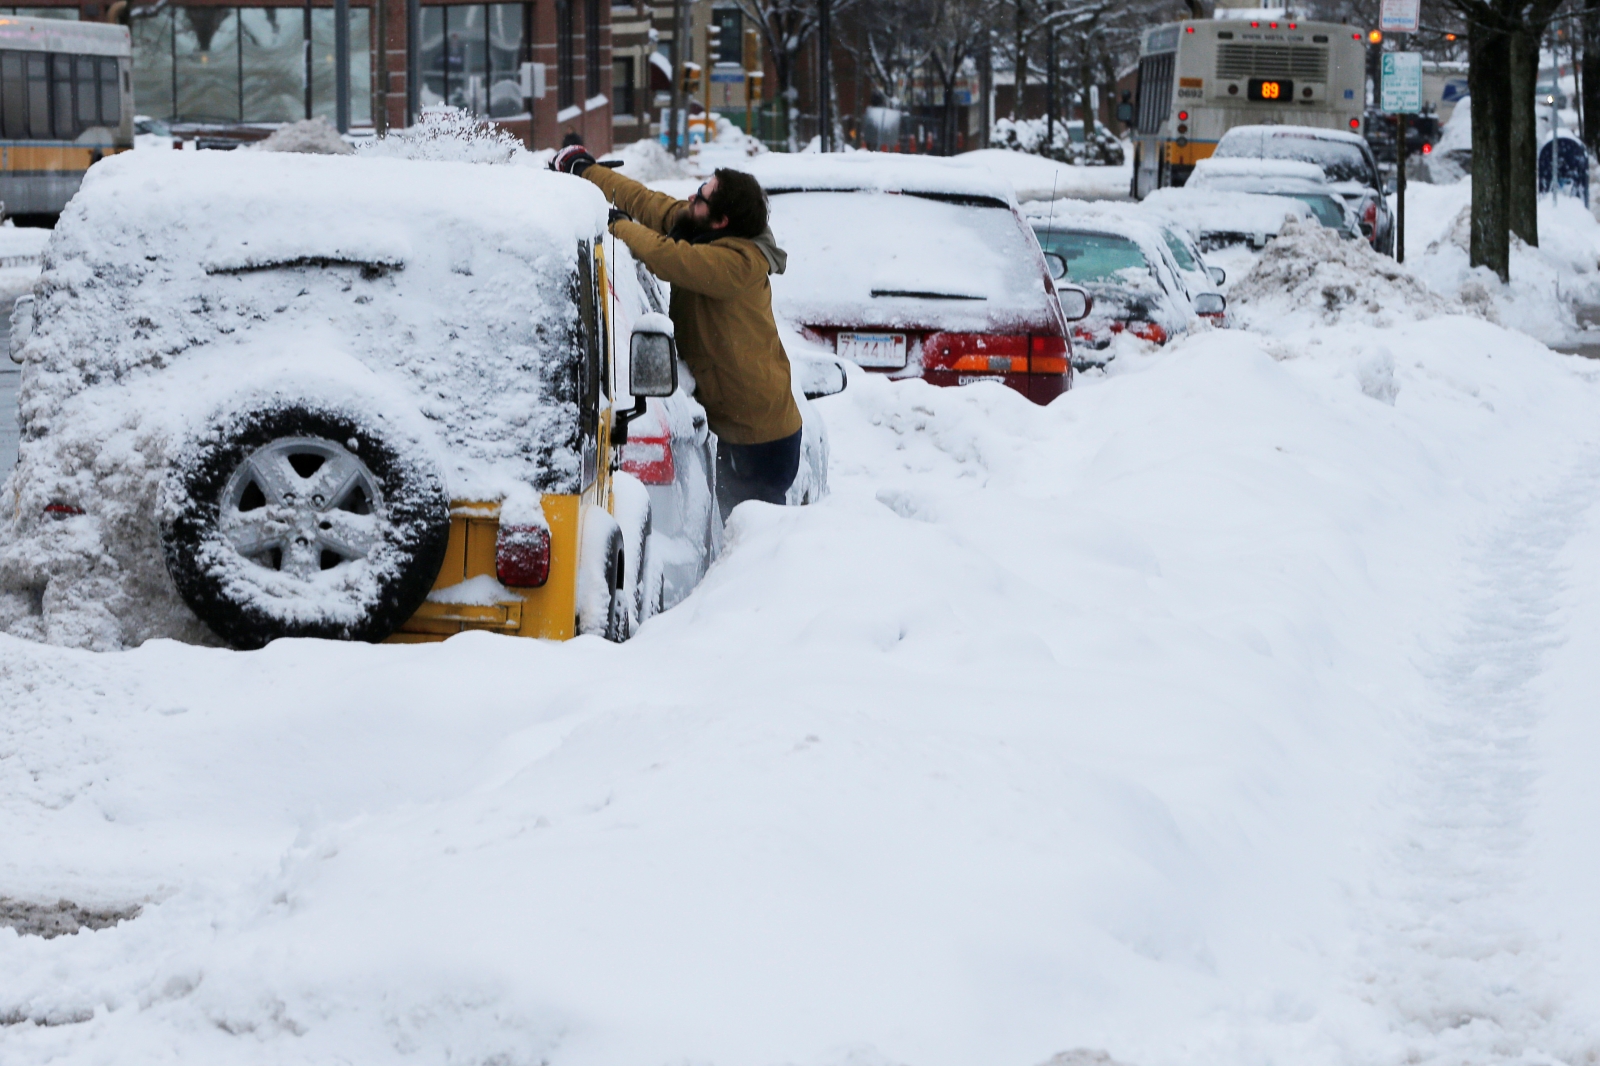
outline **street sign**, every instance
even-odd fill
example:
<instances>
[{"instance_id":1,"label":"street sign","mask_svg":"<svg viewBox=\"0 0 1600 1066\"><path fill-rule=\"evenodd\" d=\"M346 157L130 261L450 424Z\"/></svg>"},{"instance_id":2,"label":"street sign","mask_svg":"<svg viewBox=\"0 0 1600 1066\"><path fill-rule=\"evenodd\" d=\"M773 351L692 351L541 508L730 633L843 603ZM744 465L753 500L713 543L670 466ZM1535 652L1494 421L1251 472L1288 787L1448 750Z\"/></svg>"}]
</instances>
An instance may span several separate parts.
<instances>
[{"instance_id":1,"label":"street sign","mask_svg":"<svg viewBox=\"0 0 1600 1066\"><path fill-rule=\"evenodd\" d=\"M1386 33L1417 33L1419 28L1420 0L1382 0L1380 11L1380 29Z\"/></svg>"},{"instance_id":2,"label":"street sign","mask_svg":"<svg viewBox=\"0 0 1600 1066\"><path fill-rule=\"evenodd\" d=\"M1390 114L1419 114L1422 109L1422 77L1421 54L1410 52L1386 52L1381 55L1381 110Z\"/></svg>"}]
</instances>

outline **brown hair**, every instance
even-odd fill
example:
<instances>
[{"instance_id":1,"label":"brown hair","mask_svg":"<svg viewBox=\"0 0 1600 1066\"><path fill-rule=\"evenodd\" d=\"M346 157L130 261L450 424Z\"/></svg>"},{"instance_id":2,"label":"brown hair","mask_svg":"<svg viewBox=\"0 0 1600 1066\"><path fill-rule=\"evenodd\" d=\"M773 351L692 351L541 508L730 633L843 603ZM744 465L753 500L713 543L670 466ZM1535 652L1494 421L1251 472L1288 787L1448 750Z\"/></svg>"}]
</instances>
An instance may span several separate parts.
<instances>
[{"instance_id":1,"label":"brown hair","mask_svg":"<svg viewBox=\"0 0 1600 1066\"><path fill-rule=\"evenodd\" d=\"M715 171L716 189L707 201L712 220L726 217L729 223L726 232L732 236L751 238L759 236L768 226L768 206L765 194L757 179L748 173L726 168L720 168Z\"/></svg>"}]
</instances>

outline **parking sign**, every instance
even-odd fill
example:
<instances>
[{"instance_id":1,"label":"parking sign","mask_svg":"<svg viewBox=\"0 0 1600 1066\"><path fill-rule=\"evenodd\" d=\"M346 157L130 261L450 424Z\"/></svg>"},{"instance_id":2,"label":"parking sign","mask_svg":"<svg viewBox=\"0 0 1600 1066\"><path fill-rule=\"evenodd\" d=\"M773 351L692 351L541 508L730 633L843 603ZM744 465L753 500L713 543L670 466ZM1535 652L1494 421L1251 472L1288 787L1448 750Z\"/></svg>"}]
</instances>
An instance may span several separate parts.
<instances>
[{"instance_id":1,"label":"parking sign","mask_svg":"<svg viewBox=\"0 0 1600 1066\"><path fill-rule=\"evenodd\" d=\"M1420 53L1408 52L1388 52L1381 55L1381 110L1391 114L1418 114L1422 108L1422 70Z\"/></svg>"},{"instance_id":2,"label":"parking sign","mask_svg":"<svg viewBox=\"0 0 1600 1066\"><path fill-rule=\"evenodd\" d=\"M1386 33L1416 33L1419 28L1419 18L1420 0L1382 0L1380 10L1380 29Z\"/></svg>"}]
</instances>

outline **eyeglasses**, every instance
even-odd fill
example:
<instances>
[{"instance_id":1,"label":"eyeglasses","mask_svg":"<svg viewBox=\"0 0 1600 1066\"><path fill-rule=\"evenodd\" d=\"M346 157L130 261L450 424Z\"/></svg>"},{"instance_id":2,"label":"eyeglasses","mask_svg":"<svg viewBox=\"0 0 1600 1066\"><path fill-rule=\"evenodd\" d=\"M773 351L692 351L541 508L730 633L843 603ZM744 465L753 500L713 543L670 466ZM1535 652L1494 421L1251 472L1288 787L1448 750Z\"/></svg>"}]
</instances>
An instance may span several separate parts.
<instances>
[{"instance_id":1,"label":"eyeglasses","mask_svg":"<svg viewBox=\"0 0 1600 1066\"><path fill-rule=\"evenodd\" d=\"M704 192L704 186L699 187L692 198L692 202L696 202L704 204L709 208L709 201Z\"/></svg>"}]
</instances>

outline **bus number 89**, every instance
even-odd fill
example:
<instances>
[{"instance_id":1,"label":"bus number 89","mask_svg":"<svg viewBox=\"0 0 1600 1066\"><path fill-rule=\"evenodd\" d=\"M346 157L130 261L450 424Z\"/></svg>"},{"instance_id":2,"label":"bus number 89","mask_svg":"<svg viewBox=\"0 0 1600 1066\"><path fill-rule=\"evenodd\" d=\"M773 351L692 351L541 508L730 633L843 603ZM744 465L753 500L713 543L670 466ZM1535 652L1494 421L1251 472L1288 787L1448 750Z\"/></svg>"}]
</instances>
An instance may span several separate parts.
<instances>
[{"instance_id":1,"label":"bus number 89","mask_svg":"<svg viewBox=\"0 0 1600 1066\"><path fill-rule=\"evenodd\" d=\"M1285 80L1253 78L1248 82L1248 99L1255 101L1276 102L1293 100L1293 82Z\"/></svg>"}]
</instances>

